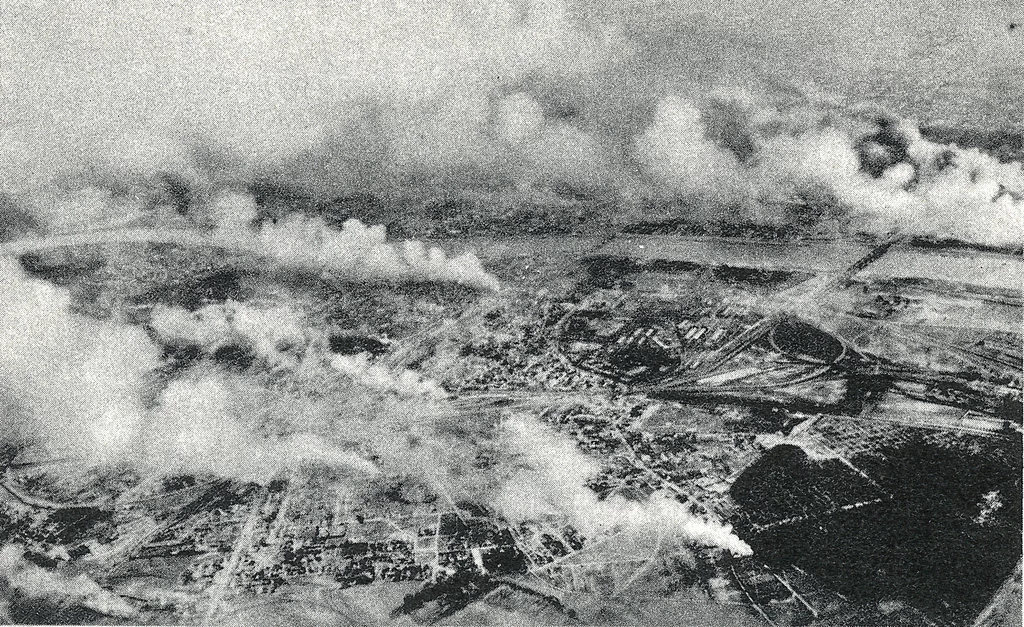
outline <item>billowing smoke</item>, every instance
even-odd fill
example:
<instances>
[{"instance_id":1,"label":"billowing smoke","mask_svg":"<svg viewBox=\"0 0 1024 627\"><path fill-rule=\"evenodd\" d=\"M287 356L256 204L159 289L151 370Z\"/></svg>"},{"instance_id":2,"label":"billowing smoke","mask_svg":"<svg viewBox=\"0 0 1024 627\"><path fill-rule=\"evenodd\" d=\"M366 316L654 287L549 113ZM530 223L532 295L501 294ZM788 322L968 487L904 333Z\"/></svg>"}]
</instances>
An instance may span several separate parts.
<instances>
[{"instance_id":1,"label":"billowing smoke","mask_svg":"<svg viewBox=\"0 0 1024 627\"><path fill-rule=\"evenodd\" d=\"M352 473L374 475L378 469L359 452L341 446L324 435L303 411L309 404L296 396L266 390L241 376L199 371L185 378L172 381L160 396L159 405L151 412L147 431L137 442L138 457L126 450L124 459L133 460L140 469L160 475L208 473L248 481L265 482L279 476L286 470L309 464L325 465Z\"/></svg>"},{"instance_id":2,"label":"billowing smoke","mask_svg":"<svg viewBox=\"0 0 1024 627\"><path fill-rule=\"evenodd\" d=\"M300 408L287 395L271 394L247 378L202 367L158 390L153 372L159 364L159 350L140 329L91 319L71 312L67 292L43 282L26 278L14 263L5 259L0 267L5 304L0 310L0 376L3 382L0 396L7 418L4 438L15 443L40 442L56 454L76 458L86 465L126 463L156 474L209 472L242 479L264 481L299 463L321 463L361 472L375 472L373 465L355 454L332 445L294 413ZM252 309L242 307L230 321L192 319L172 310L160 314L160 329L193 340L218 342L218 334L242 334L274 364L281 359L277 341L283 330L273 324L243 324L245 316L261 321Z\"/></svg>"},{"instance_id":3,"label":"billowing smoke","mask_svg":"<svg viewBox=\"0 0 1024 627\"><path fill-rule=\"evenodd\" d=\"M320 273L337 278L374 281L408 281L453 282L481 289L495 290L499 287L497 279L485 270L476 256L468 252L456 257L450 257L440 248L427 246L418 241L408 240L398 244L388 243L384 226L367 226L355 219L348 219L339 230L331 228L320 219L293 214L277 222L268 222L258 228L249 227L256 218L256 205L251 197L238 194L222 194L215 199L212 208L217 224L213 239L219 244L266 256L289 268Z\"/></svg>"},{"instance_id":4,"label":"billowing smoke","mask_svg":"<svg viewBox=\"0 0 1024 627\"><path fill-rule=\"evenodd\" d=\"M441 396L440 387L411 373L393 373L355 357L336 362L341 374L328 367L328 354L306 356L289 385L261 383L259 367L247 373L228 373L204 361L163 386L154 374L160 364L158 347L140 329L72 313L66 290L26 277L13 261L3 259L0 272L6 302L0 310L0 397L7 417L4 440L15 443L38 442L58 456L79 459L81 465L129 464L148 474L209 473L245 480L268 481L286 469L305 464L326 464L357 475L373 475L379 470L367 452L397 450L393 438L408 430L431 429L447 414L423 399ZM206 307L193 314L171 308L156 308L153 324L157 337L166 342L190 342L208 352L223 342L243 342L263 358L263 368L297 368L301 357L286 350L313 335L300 326L298 314L289 307L265 308L230 303ZM391 468L402 468L413 457L394 457ZM406 401L399 396L411 394L418 398Z\"/></svg>"},{"instance_id":5,"label":"billowing smoke","mask_svg":"<svg viewBox=\"0 0 1024 627\"><path fill-rule=\"evenodd\" d=\"M874 232L897 232L996 245L1019 245L1023 240L1019 228L1024 215L1024 170L1019 162L1003 163L977 150L935 144L922 138L916 128L900 123L894 132L897 144L888 146L877 141L879 135L858 138L834 129L809 130L795 137L780 137L767 141L763 149L760 170L798 193L815 189L820 193L831 194L848 212L856 225Z\"/></svg>"},{"instance_id":6,"label":"billowing smoke","mask_svg":"<svg viewBox=\"0 0 1024 627\"><path fill-rule=\"evenodd\" d=\"M296 367L309 341L301 314L289 305L278 305L262 308L232 301L221 304L209 304L193 312L180 308L156 304L151 314L150 325L161 343L173 347L192 347L207 355L215 355L218 350L229 347L238 347L249 352L263 364L273 367Z\"/></svg>"},{"instance_id":7,"label":"billowing smoke","mask_svg":"<svg viewBox=\"0 0 1024 627\"><path fill-rule=\"evenodd\" d=\"M695 102L670 95L659 102L653 123L637 139L636 150L646 172L678 196L702 204L723 216L770 223L841 221L844 228L882 234L896 233L1003 246L1018 246L1023 240L1019 226L1024 218L1024 166L1018 162L1003 163L977 150L937 144L923 138L914 125L886 114L839 111L811 102L781 110L763 98L748 96L737 103L734 96L715 95L708 102L709 115L702 115ZM796 213L786 205L799 207Z\"/></svg>"},{"instance_id":8,"label":"billowing smoke","mask_svg":"<svg viewBox=\"0 0 1024 627\"><path fill-rule=\"evenodd\" d=\"M617 530L630 531L653 529L669 534L674 534L703 545L721 547L739 555L751 554L751 548L735 535L729 526L707 521L667 494L655 493L642 502L628 500L617 495L602 500L585 483L600 471L597 462L581 452L574 442L533 418L526 416L510 416L503 421L500 441L521 464L494 498L493 504L504 516L513 521L536 520L555 512L567 515L574 525L586 534L592 536Z\"/></svg>"},{"instance_id":9,"label":"billowing smoke","mask_svg":"<svg viewBox=\"0 0 1024 627\"><path fill-rule=\"evenodd\" d=\"M56 454L78 457L84 465L129 464L142 472L160 475L211 473L241 480L265 482L299 465L316 464L334 467L360 484L382 473L424 484L452 501L470 499L488 504L515 521L534 519L552 513L564 515L589 534L652 527L741 553L748 550L727 528L705 522L676 501L658 494L641 503L617 497L601 500L585 484L598 468L567 439L530 417L508 417L496 428L492 418L454 411L438 385L410 371L395 372L362 356L306 355L307 367L292 370L287 383L263 384L258 372L230 373L204 361L161 387L151 373L158 366L157 348L140 330L73 314L65 290L26 277L10 260L3 265L3 286L7 297L2 319L3 339L0 361L9 439L41 442ZM246 341L264 360L265 368L283 364L281 339L297 344L306 337L296 312L287 308L263 309L230 303L207 307L192 314L173 308L157 308L152 327L162 341L189 341L207 351L225 341ZM481 454L491 460L480 467Z\"/></svg>"},{"instance_id":10,"label":"billowing smoke","mask_svg":"<svg viewBox=\"0 0 1024 627\"><path fill-rule=\"evenodd\" d=\"M102 614L123 619L130 619L137 616L137 612L133 606L117 595L108 591L84 574L71 577L40 567L23 558L23 548L17 545L7 544L0 548L0 580L4 585L5 598L0 601L0 618L6 623L13 622L11 614L16 610L17 603L23 600L49 602L56 611L63 607L81 606Z\"/></svg>"},{"instance_id":11,"label":"billowing smoke","mask_svg":"<svg viewBox=\"0 0 1024 627\"><path fill-rule=\"evenodd\" d=\"M27 279L14 260L0 258L0 284L5 297L0 312L0 402L4 402L5 434L14 440L42 438L54 449L101 463L115 460L133 444L144 424L143 392L147 387L147 373L158 365L158 351L141 329L93 320L70 312L70 299L66 291L40 281Z\"/></svg>"},{"instance_id":12,"label":"billowing smoke","mask_svg":"<svg viewBox=\"0 0 1024 627\"><path fill-rule=\"evenodd\" d=\"M419 241L408 240L397 246L386 242L385 228L381 226L366 226L356 219L347 220L340 231L330 228L320 220L296 215L285 219L278 223L264 225L250 245L286 265L298 269L320 271L327 275L362 280L454 282L482 289L494 290L498 288L498 280L484 270L476 256L469 252L451 259L439 248L426 246ZM244 243L243 239L232 243Z\"/></svg>"},{"instance_id":13,"label":"billowing smoke","mask_svg":"<svg viewBox=\"0 0 1024 627\"><path fill-rule=\"evenodd\" d=\"M668 194L677 194L686 198L698 197L712 200L717 204L746 203L751 200L738 157L710 139L700 111L694 102L677 96L668 96L658 103L653 121L636 140L636 154L645 170L656 181L662 184Z\"/></svg>"}]
</instances>

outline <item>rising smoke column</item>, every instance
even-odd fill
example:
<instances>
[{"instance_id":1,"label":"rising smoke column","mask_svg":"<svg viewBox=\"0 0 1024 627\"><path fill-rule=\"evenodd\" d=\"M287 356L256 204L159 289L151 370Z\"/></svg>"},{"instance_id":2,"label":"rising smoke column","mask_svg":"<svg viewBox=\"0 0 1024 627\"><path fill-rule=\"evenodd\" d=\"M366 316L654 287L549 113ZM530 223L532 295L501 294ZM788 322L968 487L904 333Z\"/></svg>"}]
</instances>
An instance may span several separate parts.
<instances>
[{"instance_id":1,"label":"rising smoke column","mask_svg":"<svg viewBox=\"0 0 1024 627\"><path fill-rule=\"evenodd\" d=\"M747 188L738 158L723 147L710 139L699 108L695 102L678 96L669 96L658 102L653 121L635 140L636 155L646 172L670 194L677 194L685 198L708 198L721 205L750 203L753 190Z\"/></svg>"},{"instance_id":2,"label":"rising smoke column","mask_svg":"<svg viewBox=\"0 0 1024 627\"><path fill-rule=\"evenodd\" d=\"M340 230L332 229L318 219L294 215L278 223L263 226L253 244L255 249L261 250L287 267L305 270L318 270L329 275L362 280L453 282L481 289L498 290L498 280L485 271L478 259L471 252L450 259L440 248L427 246L418 241L408 240L396 245L387 242L384 226L367 226L354 219L347 220Z\"/></svg>"}]
</instances>

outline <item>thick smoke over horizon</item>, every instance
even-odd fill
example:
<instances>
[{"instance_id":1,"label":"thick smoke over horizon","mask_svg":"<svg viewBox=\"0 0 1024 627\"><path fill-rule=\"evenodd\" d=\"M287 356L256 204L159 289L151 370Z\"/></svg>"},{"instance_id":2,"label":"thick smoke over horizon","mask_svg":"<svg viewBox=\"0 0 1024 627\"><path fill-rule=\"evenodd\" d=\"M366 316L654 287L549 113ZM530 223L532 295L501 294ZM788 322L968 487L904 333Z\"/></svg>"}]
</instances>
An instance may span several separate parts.
<instances>
[{"instance_id":1,"label":"thick smoke over horizon","mask_svg":"<svg viewBox=\"0 0 1024 627\"><path fill-rule=\"evenodd\" d=\"M613 0L533 2L420 0L388 8L350 0L238 3L211 0L180 3L141 2L113 9L100 3L70 2L54 6L21 1L0 10L12 36L4 40L3 134L0 138L0 189L15 206L53 228L105 222L136 209L163 215L215 200L220 191L266 184L324 200L365 193L384 198L469 194L485 190L572 190L609 201L601 205L642 220L651 201L673 200L677 217L808 225L819 221L885 235L891 231L995 245L1020 244L1009 227L1020 224L1022 190L1020 164L1001 164L980 153L921 140L913 122L852 107L796 76L774 76L756 37L749 42L720 28L711 9L683 3L671 20L662 8L629 11ZM277 229L308 234L318 230L315 223L294 218ZM985 62L1002 68L998 47L991 47ZM779 205L797 199L805 208L795 213ZM410 250L415 259L430 259L424 251Z\"/></svg>"},{"instance_id":2,"label":"thick smoke over horizon","mask_svg":"<svg viewBox=\"0 0 1024 627\"><path fill-rule=\"evenodd\" d=\"M714 104L721 134L716 143L705 118L692 101L671 96L660 101L654 122L637 141L637 148L653 174L670 190L716 212L733 209L731 217L781 225L831 221L840 226L874 233L932 237L999 246L1019 246L1023 241L1019 227L1024 216L1024 163L1004 163L980 151L927 141L913 124L883 112L863 112L854 117L847 112L804 107L781 111L750 93L724 94ZM788 202L796 201L796 213L781 208Z\"/></svg>"}]
</instances>

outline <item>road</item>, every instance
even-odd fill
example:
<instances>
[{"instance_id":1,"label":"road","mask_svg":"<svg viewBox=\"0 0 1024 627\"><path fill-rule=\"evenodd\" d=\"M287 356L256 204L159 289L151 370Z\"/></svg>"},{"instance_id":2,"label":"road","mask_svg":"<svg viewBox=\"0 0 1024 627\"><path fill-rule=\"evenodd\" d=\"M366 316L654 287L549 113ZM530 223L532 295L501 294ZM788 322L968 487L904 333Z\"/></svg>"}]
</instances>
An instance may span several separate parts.
<instances>
[{"instance_id":1,"label":"road","mask_svg":"<svg viewBox=\"0 0 1024 627\"><path fill-rule=\"evenodd\" d=\"M204 621L205 625L214 625L214 620L221 609L225 598L235 577L235 573L244 557L251 547L255 533L261 519L261 510L271 494L264 486L259 491L254 499L244 526L234 544L232 552L225 561L224 566L215 576L213 583L208 591L210 595L210 601Z\"/></svg>"}]
</instances>

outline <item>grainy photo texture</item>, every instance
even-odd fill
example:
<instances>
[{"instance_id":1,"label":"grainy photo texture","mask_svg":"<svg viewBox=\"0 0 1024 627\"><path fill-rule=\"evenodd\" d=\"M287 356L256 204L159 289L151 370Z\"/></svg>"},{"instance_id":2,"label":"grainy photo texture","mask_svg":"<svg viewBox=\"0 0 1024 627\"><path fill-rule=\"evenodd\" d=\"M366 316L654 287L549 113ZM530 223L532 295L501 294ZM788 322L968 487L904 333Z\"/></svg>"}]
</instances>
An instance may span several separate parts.
<instances>
[{"instance_id":1,"label":"grainy photo texture","mask_svg":"<svg viewBox=\"0 0 1024 627\"><path fill-rule=\"evenodd\" d=\"M1024 5L1009 0L2 0L0 21L0 623L105 625L623 625L689 627L1021 627L1022 307L1024 303Z\"/></svg>"}]
</instances>

